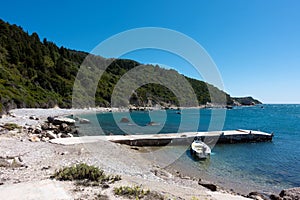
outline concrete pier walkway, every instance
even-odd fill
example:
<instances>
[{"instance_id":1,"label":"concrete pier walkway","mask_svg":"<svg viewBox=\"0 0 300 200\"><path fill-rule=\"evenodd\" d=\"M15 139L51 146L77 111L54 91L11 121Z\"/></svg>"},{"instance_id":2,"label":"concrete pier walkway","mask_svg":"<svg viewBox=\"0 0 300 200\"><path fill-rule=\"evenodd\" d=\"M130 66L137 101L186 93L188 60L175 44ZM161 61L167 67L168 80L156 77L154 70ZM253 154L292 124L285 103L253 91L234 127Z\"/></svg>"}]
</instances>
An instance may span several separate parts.
<instances>
[{"instance_id":1,"label":"concrete pier walkway","mask_svg":"<svg viewBox=\"0 0 300 200\"><path fill-rule=\"evenodd\" d=\"M225 131L203 132L196 132L174 133L164 134L142 135L127 135L95 136L89 136L68 138L64 138L54 139L49 142L53 143L67 145L83 143L89 143L96 142L100 140L104 140L113 142L123 144L134 146L161 146L170 144L174 145L189 144L192 142L195 137L200 137L204 142L208 144L223 143L235 143L258 142L262 142L271 141L273 137L273 134L271 134L259 131L247 130L243 130L240 129L236 130Z\"/></svg>"}]
</instances>

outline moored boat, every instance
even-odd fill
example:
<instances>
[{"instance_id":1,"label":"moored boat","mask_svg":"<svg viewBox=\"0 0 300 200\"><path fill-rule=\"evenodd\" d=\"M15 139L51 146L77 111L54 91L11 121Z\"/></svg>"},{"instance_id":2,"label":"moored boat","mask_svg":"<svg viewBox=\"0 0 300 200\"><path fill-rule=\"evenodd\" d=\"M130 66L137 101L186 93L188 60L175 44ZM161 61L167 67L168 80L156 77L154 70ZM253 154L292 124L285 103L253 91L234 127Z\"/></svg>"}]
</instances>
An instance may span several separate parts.
<instances>
[{"instance_id":1,"label":"moored boat","mask_svg":"<svg viewBox=\"0 0 300 200\"><path fill-rule=\"evenodd\" d=\"M209 157L211 153L211 150L209 146L200 140L196 139L197 140L194 140L190 147L191 155L194 155L201 159L205 159Z\"/></svg>"}]
</instances>

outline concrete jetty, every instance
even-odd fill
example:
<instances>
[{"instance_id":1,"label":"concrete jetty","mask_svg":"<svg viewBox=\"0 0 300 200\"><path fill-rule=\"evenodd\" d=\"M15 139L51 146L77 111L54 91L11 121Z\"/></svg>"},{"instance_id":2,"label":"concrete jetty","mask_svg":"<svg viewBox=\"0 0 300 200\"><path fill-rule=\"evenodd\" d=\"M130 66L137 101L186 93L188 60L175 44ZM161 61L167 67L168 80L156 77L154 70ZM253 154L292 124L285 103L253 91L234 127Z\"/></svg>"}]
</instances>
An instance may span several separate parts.
<instances>
[{"instance_id":1,"label":"concrete jetty","mask_svg":"<svg viewBox=\"0 0 300 200\"><path fill-rule=\"evenodd\" d=\"M249 130L243 130L240 129L236 130L223 131L201 132L194 132L174 133L164 134L142 135L121 135L99 136L90 136L67 138L62 138L54 139L50 141L52 143L68 145L73 144L85 143L89 143L96 142L100 140L104 140L127 145L134 146L162 146L170 144L172 145L176 145L191 144L195 137L200 137L203 141L209 145L219 143L236 143L259 142L263 142L272 141L273 135L265 132Z\"/></svg>"}]
</instances>

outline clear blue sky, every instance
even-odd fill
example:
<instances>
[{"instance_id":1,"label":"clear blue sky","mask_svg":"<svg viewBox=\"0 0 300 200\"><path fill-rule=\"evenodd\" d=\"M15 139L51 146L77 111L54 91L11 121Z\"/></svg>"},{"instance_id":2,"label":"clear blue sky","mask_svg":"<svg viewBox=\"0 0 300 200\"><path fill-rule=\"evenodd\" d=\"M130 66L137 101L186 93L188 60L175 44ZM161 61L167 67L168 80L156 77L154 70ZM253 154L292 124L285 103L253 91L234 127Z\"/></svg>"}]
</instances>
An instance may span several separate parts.
<instances>
[{"instance_id":1,"label":"clear blue sky","mask_svg":"<svg viewBox=\"0 0 300 200\"><path fill-rule=\"evenodd\" d=\"M141 27L162 27L172 29L183 33L191 37L201 44L214 60L221 74L226 91L233 96L243 96L250 95L266 103L300 103L300 1L280 0L234 0L219 1L209 0L204 1L196 0L184 1L174 0L166 1L160 0L142 1L138 0L118 1L65 1L61 0L43 1L6 1L2 0L0 8L0 18L11 23L22 26L28 33L36 32L40 35L41 39L45 37L49 40L68 48L89 52L102 41L115 34L129 29ZM196 77L191 67L179 60L171 59L169 54L150 51L130 53L126 57L145 63L161 63L171 66L187 76Z\"/></svg>"}]
</instances>

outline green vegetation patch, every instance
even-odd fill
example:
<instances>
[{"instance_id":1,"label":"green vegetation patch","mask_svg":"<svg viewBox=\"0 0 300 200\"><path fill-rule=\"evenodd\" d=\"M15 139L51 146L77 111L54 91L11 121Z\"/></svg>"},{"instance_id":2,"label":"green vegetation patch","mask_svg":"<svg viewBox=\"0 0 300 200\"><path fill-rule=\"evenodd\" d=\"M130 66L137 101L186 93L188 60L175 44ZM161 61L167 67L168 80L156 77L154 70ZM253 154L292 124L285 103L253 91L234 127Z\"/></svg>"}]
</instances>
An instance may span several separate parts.
<instances>
[{"instance_id":1,"label":"green vegetation patch","mask_svg":"<svg viewBox=\"0 0 300 200\"><path fill-rule=\"evenodd\" d=\"M21 127L14 123L7 123L2 126L2 127L10 131L16 129L20 129Z\"/></svg>"},{"instance_id":2,"label":"green vegetation patch","mask_svg":"<svg viewBox=\"0 0 300 200\"><path fill-rule=\"evenodd\" d=\"M65 167L55 172L55 174L51 177L58 180L63 181L69 180L73 181L74 180L78 181L77 184L82 184L88 186L94 186L108 182L109 183L110 183L121 180L121 176L117 175L106 175L103 170L99 169L99 168L94 166L90 166L84 163L82 163L69 167Z\"/></svg>"},{"instance_id":3,"label":"green vegetation patch","mask_svg":"<svg viewBox=\"0 0 300 200\"><path fill-rule=\"evenodd\" d=\"M163 200L164 198L164 196L156 192L153 192L148 189L148 190L143 189L139 186L132 186L134 187L126 186L122 186L118 187L115 187L114 190L114 194L118 196L123 196L128 198L143 199Z\"/></svg>"}]
</instances>

